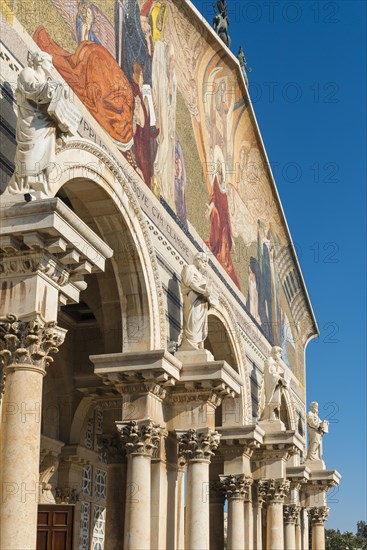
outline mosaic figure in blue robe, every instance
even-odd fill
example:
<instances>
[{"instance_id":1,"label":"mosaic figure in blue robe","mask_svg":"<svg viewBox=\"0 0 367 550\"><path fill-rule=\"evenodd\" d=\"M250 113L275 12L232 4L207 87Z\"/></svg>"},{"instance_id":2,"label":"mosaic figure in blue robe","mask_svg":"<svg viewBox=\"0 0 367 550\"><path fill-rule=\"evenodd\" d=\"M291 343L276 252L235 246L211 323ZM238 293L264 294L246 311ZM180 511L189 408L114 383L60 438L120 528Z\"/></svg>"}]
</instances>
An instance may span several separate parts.
<instances>
[{"instance_id":1,"label":"mosaic figure in blue robe","mask_svg":"<svg viewBox=\"0 0 367 550\"><path fill-rule=\"evenodd\" d=\"M142 29L140 17L141 17L139 6L137 0L116 0L115 5L115 32L116 54L116 59L122 69L130 82L133 82L134 66L135 62L139 64L143 70L144 84L151 84L152 79L151 75L152 67L152 62L149 53L145 35Z\"/></svg>"}]
</instances>

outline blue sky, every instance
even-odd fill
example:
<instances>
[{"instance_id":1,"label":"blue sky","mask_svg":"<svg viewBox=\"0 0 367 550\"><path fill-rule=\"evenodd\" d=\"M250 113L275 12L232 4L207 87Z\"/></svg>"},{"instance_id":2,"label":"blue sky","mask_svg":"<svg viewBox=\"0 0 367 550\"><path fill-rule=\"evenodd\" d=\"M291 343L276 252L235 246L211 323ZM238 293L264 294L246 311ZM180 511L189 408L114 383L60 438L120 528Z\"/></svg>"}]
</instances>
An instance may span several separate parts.
<instances>
[{"instance_id":1,"label":"blue sky","mask_svg":"<svg viewBox=\"0 0 367 550\"><path fill-rule=\"evenodd\" d=\"M365 221L366 199L366 166L365 159L366 137L366 2L353 0L332 1L268 0L228 0L233 53L237 54L239 45L243 44L248 64L253 69L249 77L254 107L294 242L320 330L320 338L310 343L307 349L307 402L319 401L320 416L330 420L330 430L324 441L324 457L327 468L339 470L343 477L339 490L333 492L329 498L331 511L327 527L355 531L357 520L366 519L366 287L366 230ZM211 23L213 18L212 1L195 0L194 4Z\"/></svg>"}]
</instances>

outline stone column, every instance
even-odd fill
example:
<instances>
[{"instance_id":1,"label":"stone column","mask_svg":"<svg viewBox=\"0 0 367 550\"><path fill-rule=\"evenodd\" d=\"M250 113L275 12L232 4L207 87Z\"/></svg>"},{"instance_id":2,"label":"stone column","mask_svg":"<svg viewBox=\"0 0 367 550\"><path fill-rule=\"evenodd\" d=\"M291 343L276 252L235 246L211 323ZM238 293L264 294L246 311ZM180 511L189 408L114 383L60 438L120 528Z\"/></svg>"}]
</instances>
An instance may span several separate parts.
<instances>
[{"instance_id":1,"label":"stone column","mask_svg":"<svg viewBox=\"0 0 367 550\"><path fill-rule=\"evenodd\" d=\"M245 515L244 504L245 498L248 498L249 486L250 484L243 474L230 476L219 476L228 501L228 550L245 550Z\"/></svg>"},{"instance_id":2,"label":"stone column","mask_svg":"<svg viewBox=\"0 0 367 550\"><path fill-rule=\"evenodd\" d=\"M296 550L302 550L302 535L301 524L300 513L297 518L295 527L296 545Z\"/></svg>"},{"instance_id":3,"label":"stone column","mask_svg":"<svg viewBox=\"0 0 367 550\"><path fill-rule=\"evenodd\" d=\"M283 506L283 504L286 496L290 488L290 482L282 479L277 480L271 479L269 480L263 480L259 481L260 491L266 494L267 506L266 523L267 521L266 532L267 541L266 546L267 550L279 550L284 548Z\"/></svg>"},{"instance_id":4,"label":"stone column","mask_svg":"<svg viewBox=\"0 0 367 550\"><path fill-rule=\"evenodd\" d=\"M186 461L182 456L178 461L177 482L176 507L177 518L176 545L177 549L184 549L185 531L185 481Z\"/></svg>"},{"instance_id":5,"label":"stone column","mask_svg":"<svg viewBox=\"0 0 367 550\"><path fill-rule=\"evenodd\" d=\"M209 490L209 465L212 457L219 444L220 436L217 432L207 429L199 431L192 429L185 432L177 432L179 444L179 454L185 457L188 462L187 477L186 512L185 537L185 548L188 550L209 550L210 534L210 524L209 501L208 488Z\"/></svg>"},{"instance_id":6,"label":"stone column","mask_svg":"<svg viewBox=\"0 0 367 550\"><path fill-rule=\"evenodd\" d=\"M321 507L313 507L308 510L308 515L311 522L312 530L312 550L325 550L325 528L324 526L329 514L329 508L325 506Z\"/></svg>"},{"instance_id":7,"label":"stone column","mask_svg":"<svg viewBox=\"0 0 367 550\"><path fill-rule=\"evenodd\" d=\"M124 538L124 524L126 492L126 460L118 434L105 434L98 436L98 444L101 453L107 464L107 488L106 511L105 536L105 548L117 549L121 546L121 542Z\"/></svg>"},{"instance_id":8,"label":"stone column","mask_svg":"<svg viewBox=\"0 0 367 550\"><path fill-rule=\"evenodd\" d=\"M32 550L36 549L37 526L37 514L39 495L39 472L42 393L43 379L47 367L53 360L48 354L57 352L64 339L66 331L57 327L56 322L45 322L39 317L26 321L18 321L15 315L9 315L5 318L0 318L0 360L2 375L5 380L5 390L3 399L2 440L1 458L2 468L1 521L0 547L9 550Z\"/></svg>"},{"instance_id":9,"label":"stone column","mask_svg":"<svg viewBox=\"0 0 367 550\"><path fill-rule=\"evenodd\" d=\"M248 489L245 496L244 508L245 518L245 550L254 550L254 531L253 510L252 493L251 486L253 482L251 479L246 479L247 483Z\"/></svg>"},{"instance_id":10,"label":"stone column","mask_svg":"<svg viewBox=\"0 0 367 550\"><path fill-rule=\"evenodd\" d=\"M151 523L150 519L151 511L151 458L160 441L160 426L149 421L116 422L117 428L120 433L122 445L126 450L128 457L128 472L127 477L128 481L125 518L124 550L151 550Z\"/></svg>"},{"instance_id":11,"label":"stone column","mask_svg":"<svg viewBox=\"0 0 367 550\"><path fill-rule=\"evenodd\" d=\"M211 481L209 489L210 515L210 550L223 550L224 546L224 507L225 495L223 491L223 487L221 481Z\"/></svg>"},{"instance_id":12,"label":"stone column","mask_svg":"<svg viewBox=\"0 0 367 550\"><path fill-rule=\"evenodd\" d=\"M296 524L299 517L300 507L295 505L287 505L283 507L284 525L284 546L285 550L297 550L296 537Z\"/></svg>"},{"instance_id":13,"label":"stone column","mask_svg":"<svg viewBox=\"0 0 367 550\"><path fill-rule=\"evenodd\" d=\"M262 544L263 539L262 535L263 527L262 522L263 510L263 506L266 493L261 485L259 485L260 481L254 485L254 489L256 490L257 496L256 503L254 509L255 514L254 515L255 523L254 536L255 534L254 548L257 550L263 550L263 542Z\"/></svg>"},{"instance_id":14,"label":"stone column","mask_svg":"<svg viewBox=\"0 0 367 550\"><path fill-rule=\"evenodd\" d=\"M152 460L151 487L151 547L154 549L164 548L167 544L167 519L168 497L168 474L167 467L166 444L168 433L166 430L161 429L160 433L161 437L160 443L153 453Z\"/></svg>"},{"instance_id":15,"label":"stone column","mask_svg":"<svg viewBox=\"0 0 367 550\"><path fill-rule=\"evenodd\" d=\"M301 550L309 550L309 520L308 516L307 509L302 507L301 510L300 514L301 532Z\"/></svg>"}]
</instances>

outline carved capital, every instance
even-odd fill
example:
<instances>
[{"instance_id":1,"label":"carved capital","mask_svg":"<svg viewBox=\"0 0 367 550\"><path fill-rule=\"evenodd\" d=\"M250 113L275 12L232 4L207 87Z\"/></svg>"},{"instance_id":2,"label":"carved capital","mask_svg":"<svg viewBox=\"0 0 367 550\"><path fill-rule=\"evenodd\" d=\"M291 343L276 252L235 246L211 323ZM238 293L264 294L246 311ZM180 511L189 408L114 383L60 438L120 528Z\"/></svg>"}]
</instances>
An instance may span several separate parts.
<instances>
[{"instance_id":1,"label":"carved capital","mask_svg":"<svg viewBox=\"0 0 367 550\"><path fill-rule=\"evenodd\" d=\"M278 480L270 479L268 480L260 480L258 483L258 489L259 501L261 498L261 502L273 503L277 503L282 504L286 496L290 489L290 481L281 479Z\"/></svg>"},{"instance_id":2,"label":"carved capital","mask_svg":"<svg viewBox=\"0 0 367 550\"><path fill-rule=\"evenodd\" d=\"M55 500L57 504L76 504L76 503L79 499L79 494L75 488L66 487L62 488L57 487L55 491Z\"/></svg>"},{"instance_id":3,"label":"carved capital","mask_svg":"<svg viewBox=\"0 0 367 550\"><path fill-rule=\"evenodd\" d=\"M221 480L213 480L209 482L209 490L210 500L213 502L219 502L224 503L225 497L225 492Z\"/></svg>"},{"instance_id":4,"label":"carved capital","mask_svg":"<svg viewBox=\"0 0 367 550\"><path fill-rule=\"evenodd\" d=\"M117 424L117 428L120 434L122 446L126 451L128 455L132 455L137 454L152 457L154 452L159 446L161 436L160 431L160 426L152 422L148 422L140 423L136 421L132 421L128 422L122 422Z\"/></svg>"},{"instance_id":5,"label":"carved capital","mask_svg":"<svg viewBox=\"0 0 367 550\"><path fill-rule=\"evenodd\" d=\"M211 458L214 454L219 444L221 435L218 432L208 429L204 431L198 431L194 429L189 429L188 431L182 432L178 432L177 435L179 443L179 455L184 457L189 461L206 461L210 462Z\"/></svg>"},{"instance_id":6,"label":"carved capital","mask_svg":"<svg viewBox=\"0 0 367 550\"><path fill-rule=\"evenodd\" d=\"M285 524L296 524L299 517L300 511L300 506L294 505L288 505L283 507L283 515Z\"/></svg>"},{"instance_id":7,"label":"carved capital","mask_svg":"<svg viewBox=\"0 0 367 550\"><path fill-rule=\"evenodd\" d=\"M312 525L324 525L328 517L329 513L329 508L325 506L321 507L315 507L308 509L308 515Z\"/></svg>"},{"instance_id":8,"label":"carved capital","mask_svg":"<svg viewBox=\"0 0 367 550\"><path fill-rule=\"evenodd\" d=\"M243 474L238 475L231 475L227 476L221 475L220 478L220 482L227 499L230 500L248 500L250 497L250 489L252 482L252 480L248 478Z\"/></svg>"},{"instance_id":9,"label":"carved capital","mask_svg":"<svg viewBox=\"0 0 367 550\"><path fill-rule=\"evenodd\" d=\"M124 463L125 455L121 439L118 434L105 434L97 436L97 442L99 450L103 458L107 464L120 464Z\"/></svg>"},{"instance_id":10,"label":"carved capital","mask_svg":"<svg viewBox=\"0 0 367 550\"><path fill-rule=\"evenodd\" d=\"M0 366L4 369L10 365L31 365L45 370L54 360L50 355L58 352L58 348L63 342L65 337L66 331L58 327L56 322L46 322L39 318L34 319L30 321L21 321L14 315L10 314L6 317L0 318Z\"/></svg>"}]
</instances>

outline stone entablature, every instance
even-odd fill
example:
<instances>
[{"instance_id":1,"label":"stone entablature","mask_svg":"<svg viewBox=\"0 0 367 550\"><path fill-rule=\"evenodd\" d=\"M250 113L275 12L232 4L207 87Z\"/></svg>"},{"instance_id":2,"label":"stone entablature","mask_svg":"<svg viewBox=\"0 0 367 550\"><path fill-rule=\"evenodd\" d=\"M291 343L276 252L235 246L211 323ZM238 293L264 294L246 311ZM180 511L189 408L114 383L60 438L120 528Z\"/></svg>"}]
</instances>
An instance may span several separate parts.
<instances>
[{"instance_id":1,"label":"stone entablature","mask_svg":"<svg viewBox=\"0 0 367 550\"><path fill-rule=\"evenodd\" d=\"M113 252L87 225L58 198L53 198L41 201L31 202L25 206L21 204L5 205L1 207L1 225L0 248L3 253L0 259L0 266L4 280L28 281L32 288L31 296L26 295L19 305L18 316L24 317L40 313L49 321L56 320L57 308L57 301L62 305L72 302L79 302L79 294L88 284L83 280L86 275L104 270L106 259L112 257ZM36 300L40 301L46 284L53 289L56 302L56 309L53 313L54 319L48 317L51 308L40 310L40 304L33 305ZM11 293L7 286L3 291L4 296L3 311L8 313L10 307ZM40 279L34 281L36 274Z\"/></svg>"}]
</instances>

